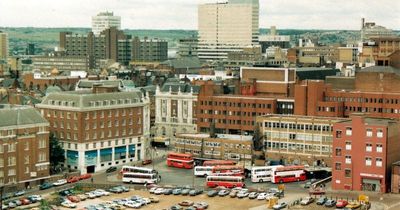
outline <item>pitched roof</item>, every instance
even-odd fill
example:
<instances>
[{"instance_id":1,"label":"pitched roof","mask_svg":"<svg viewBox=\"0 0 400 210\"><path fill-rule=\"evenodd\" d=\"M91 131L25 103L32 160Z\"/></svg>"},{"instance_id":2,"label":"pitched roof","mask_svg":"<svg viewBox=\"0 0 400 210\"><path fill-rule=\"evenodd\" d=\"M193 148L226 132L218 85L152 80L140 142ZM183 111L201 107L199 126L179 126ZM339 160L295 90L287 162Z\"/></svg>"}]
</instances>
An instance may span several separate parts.
<instances>
[{"instance_id":1,"label":"pitched roof","mask_svg":"<svg viewBox=\"0 0 400 210\"><path fill-rule=\"evenodd\" d=\"M0 105L0 127L30 125L35 124L48 123L48 121L44 118L41 115L36 109L30 106L22 106L4 105Z\"/></svg>"}]
</instances>

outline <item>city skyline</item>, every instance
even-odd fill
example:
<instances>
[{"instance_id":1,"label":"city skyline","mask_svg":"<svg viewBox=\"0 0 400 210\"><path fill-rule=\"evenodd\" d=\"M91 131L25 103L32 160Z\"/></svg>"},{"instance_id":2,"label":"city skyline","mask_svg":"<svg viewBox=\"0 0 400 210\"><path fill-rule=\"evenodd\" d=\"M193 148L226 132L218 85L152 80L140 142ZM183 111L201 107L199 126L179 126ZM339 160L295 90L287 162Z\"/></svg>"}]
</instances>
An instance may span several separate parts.
<instances>
[{"instance_id":1,"label":"city skyline","mask_svg":"<svg viewBox=\"0 0 400 210\"><path fill-rule=\"evenodd\" d=\"M0 26L9 27L91 27L91 17L102 11L112 11L116 15L121 17L122 29L197 29L197 14L198 4L206 3L225 2L220 0L199 0L193 1L171 0L154 0L150 1L124 0L110 1L112 0L87 1L83 2L76 0L56 2L48 0L26 1L19 0L9 1L0 1L0 12L3 16L0 20ZM387 0L368 2L362 0L346 1L342 0L336 1L331 0L323 1L314 0L298 1L292 0L272 1L260 0L260 28L267 28L274 25L281 29L331 29L358 30L361 26L360 20L363 16L367 20L395 30L399 30L400 14L396 11L400 6L400 2ZM16 11L25 11L20 13Z\"/></svg>"}]
</instances>

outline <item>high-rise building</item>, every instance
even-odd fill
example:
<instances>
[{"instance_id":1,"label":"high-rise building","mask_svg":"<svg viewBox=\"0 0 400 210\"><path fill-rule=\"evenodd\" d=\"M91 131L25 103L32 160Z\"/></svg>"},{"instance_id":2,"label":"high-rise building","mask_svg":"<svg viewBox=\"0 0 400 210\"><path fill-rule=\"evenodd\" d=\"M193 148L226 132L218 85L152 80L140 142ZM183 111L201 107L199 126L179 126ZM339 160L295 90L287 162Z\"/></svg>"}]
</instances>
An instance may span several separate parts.
<instances>
[{"instance_id":1,"label":"high-rise building","mask_svg":"<svg viewBox=\"0 0 400 210\"><path fill-rule=\"evenodd\" d=\"M366 42L364 41L368 41L373 37L377 38L388 37L394 37L396 36L394 32L390 29L387 29L386 27L378 25L374 22L365 22L365 20L363 17L361 20L362 23L361 28L361 41Z\"/></svg>"},{"instance_id":2,"label":"high-rise building","mask_svg":"<svg viewBox=\"0 0 400 210\"><path fill-rule=\"evenodd\" d=\"M198 55L200 59L209 60L215 60L226 59L228 52L236 51L240 51L245 47L258 44L259 26L259 0L231 0L226 3L222 3L200 4L198 10L198 21L199 43Z\"/></svg>"},{"instance_id":3,"label":"high-rise building","mask_svg":"<svg viewBox=\"0 0 400 210\"><path fill-rule=\"evenodd\" d=\"M3 59L7 57L8 55L8 34L4 32L0 31L0 59Z\"/></svg>"},{"instance_id":4,"label":"high-rise building","mask_svg":"<svg viewBox=\"0 0 400 210\"><path fill-rule=\"evenodd\" d=\"M1 141L0 152L0 184L3 185L20 183L24 185L24 187L31 185L38 184L45 179L50 177L49 170L50 172L49 141L49 122L41 116L39 112L35 108L28 106L0 105L0 137Z\"/></svg>"},{"instance_id":5,"label":"high-rise building","mask_svg":"<svg viewBox=\"0 0 400 210\"><path fill-rule=\"evenodd\" d=\"M92 31L94 34L95 35L100 35L100 33L106 29L113 27L117 28L118 30L121 29L121 17L119 16L114 16L113 12L101 12L95 16L92 17Z\"/></svg>"}]
</instances>

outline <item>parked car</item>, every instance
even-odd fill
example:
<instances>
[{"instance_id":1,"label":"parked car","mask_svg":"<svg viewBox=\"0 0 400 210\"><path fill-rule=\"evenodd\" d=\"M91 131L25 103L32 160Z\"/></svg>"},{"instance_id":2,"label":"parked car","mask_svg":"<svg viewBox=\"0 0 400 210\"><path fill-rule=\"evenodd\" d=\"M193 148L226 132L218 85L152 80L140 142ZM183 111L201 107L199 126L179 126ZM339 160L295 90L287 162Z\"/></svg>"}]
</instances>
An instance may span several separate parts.
<instances>
[{"instance_id":1,"label":"parked car","mask_svg":"<svg viewBox=\"0 0 400 210\"><path fill-rule=\"evenodd\" d=\"M307 189L311 187L312 183L311 181L307 181L304 185L304 189L305 188Z\"/></svg>"},{"instance_id":2,"label":"parked car","mask_svg":"<svg viewBox=\"0 0 400 210\"><path fill-rule=\"evenodd\" d=\"M152 163L152 160L148 159L147 160L143 160L142 163L142 165L147 165Z\"/></svg>"},{"instance_id":3,"label":"parked car","mask_svg":"<svg viewBox=\"0 0 400 210\"><path fill-rule=\"evenodd\" d=\"M69 183L74 183L79 181L81 179L79 177L75 176L68 178L67 181Z\"/></svg>"},{"instance_id":4,"label":"parked car","mask_svg":"<svg viewBox=\"0 0 400 210\"><path fill-rule=\"evenodd\" d=\"M164 190L163 194L166 195L171 195L173 190L169 188L168 188Z\"/></svg>"},{"instance_id":5,"label":"parked car","mask_svg":"<svg viewBox=\"0 0 400 210\"><path fill-rule=\"evenodd\" d=\"M235 196L237 195L239 191L234 189L230 191L232 192L229 193L229 195L231 198L237 197Z\"/></svg>"},{"instance_id":6,"label":"parked car","mask_svg":"<svg viewBox=\"0 0 400 210\"><path fill-rule=\"evenodd\" d=\"M317 205L324 205L328 199L326 198L328 197L320 197L316 202Z\"/></svg>"},{"instance_id":7,"label":"parked car","mask_svg":"<svg viewBox=\"0 0 400 210\"><path fill-rule=\"evenodd\" d=\"M40 191L41 190L43 190L48 189L54 186L52 185L54 184L46 182L42 184L39 186Z\"/></svg>"},{"instance_id":8,"label":"parked car","mask_svg":"<svg viewBox=\"0 0 400 210\"><path fill-rule=\"evenodd\" d=\"M248 195L249 199L253 199L258 198L256 197L260 194L257 192L252 192Z\"/></svg>"},{"instance_id":9,"label":"parked car","mask_svg":"<svg viewBox=\"0 0 400 210\"><path fill-rule=\"evenodd\" d=\"M88 195L86 196L90 199L93 199L97 197L97 195L93 192L88 192L84 195Z\"/></svg>"},{"instance_id":10,"label":"parked car","mask_svg":"<svg viewBox=\"0 0 400 210\"><path fill-rule=\"evenodd\" d=\"M83 201L87 199L89 197L83 194L77 194L79 195L75 195L82 201Z\"/></svg>"},{"instance_id":11,"label":"parked car","mask_svg":"<svg viewBox=\"0 0 400 210\"><path fill-rule=\"evenodd\" d=\"M192 196L194 196L199 195L203 193L203 190L197 189L193 189L189 191L189 195Z\"/></svg>"},{"instance_id":12,"label":"parked car","mask_svg":"<svg viewBox=\"0 0 400 210\"><path fill-rule=\"evenodd\" d=\"M65 189L67 190L63 190L58 193L62 196L67 196L73 194L72 190L70 189Z\"/></svg>"},{"instance_id":13,"label":"parked car","mask_svg":"<svg viewBox=\"0 0 400 210\"><path fill-rule=\"evenodd\" d=\"M148 198L150 199L152 203L158 203L159 202L159 198L157 197L152 196Z\"/></svg>"},{"instance_id":14,"label":"parked car","mask_svg":"<svg viewBox=\"0 0 400 210\"><path fill-rule=\"evenodd\" d=\"M236 197L241 198L247 197L249 194L248 189L244 189L240 190L237 194Z\"/></svg>"},{"instance_id":15,"label":"parked car","mask_svg":"<svg viewBox=\"0 0 400 210\"><path fill-rule=\"evenodd\" d=\"M60 179L53 183L54 186L59 186L63 185L67 183L67 180L65 179Z\"/></svg>"},{"instance_id":16,"label":"parked car","mask_svg":"<svg viewBox=\"0 0 400 210\"><path fill-rule=\"evenodd\" d=\"M180 188L175 188L174 190L173 188L172 194L175 195L180 195L182 191L182 189Z\"/></svg>"},{"instance_id":17,"label":"parked car","mask_svg":"<svg viewBox=\"0 0 400 210\"><path fill-rule=\"evenodd\" d=\"M27 192L25 190L21 190L16 192L15 191L14 196L17 196L15 197L23 195Z\"/></svg>"},{"instance_id":18,"label":"parked car","mask_svg":"<svg viewBox=\"0 0 400 210\"><path fill-rule=\"evenodd\" d=\"M153 187L149 189L149 193L152 194L154 194L155 190L159 187Z\"/></svg>"},{"instance_id":19,"label":"parked car","mask_svg":"<svg viewBox=\"0 0 400 210\"><path fill-rule=\"evenodd\" d=\"M337 200L336 205L337 208L342 208L346 207L346 206L348 203L348 201L344 200Z\"/></svg>"},{"instance_id":20,"label":"parked car","mask_svg":"<svg viewBox=\"0 0 400 210\"><path fill-rule=\"evenodd\" d=\"M27 197L32 203L34 203L38 201L41 201L43 199L41 195L38 195L34 194L36 195L31 195Z\"/></svg>"},{"instance_id":21,"label":"parked car","mask_svg":"<svg viewBox=\"0 0 400 210\"><path fill-rule=\"evenodd\" d=\"M124 192L122 188L120 187L113 187L107 190L110 192L114 193L118 193L117 194Z\"/></svg>"},{"instance_id":22,"label":"parked car","mask_svg":"<svg viewBox=\"0 0 400 210\"><path fill-rule=\"evenodd\" d=\"M178 205L173 205L175 206L172 206L168 209L171 210L182 210L183 208L182 207Z\"/></svg>"},{"instance_id":23,"label":"parked car","mask_svg":"<svg viewBox=\"0 0 400 210\"><path fill-rule=\"evenodd\" d=\"M118 169L116 168L118 167L112 166L106 169L106 173L111 173L116 171Z\"/></svg>"},{"instance_id":24,"label":"parked car","mask_svg":"<svg viewBox=\"0 0 400 210\"><path fill-rule=\"evenodd\" d=\"M83 174L79 176L79 178L80 180L89 179L93 176L92 175L87 173L88 174Z\"/></svg>"},{"instance_id":25,"label":"parked car","mask_svg":"<svg viewBox=\"0 0 400 210\"><path fill-rule=\"evenodd\" d=\"M287 207L287 203L286 202L282 202L280 203L279 203L273 206L273 209L275 210L279 210Z\"/></svg>"},{"instance_id":26,"label":"parked car","mask_svg":"<svg viewBox=\"0 0 400 210\"><path fill-rule=\"evenodd\" d=\"M359 202L355 200L348 202L348 205L347 203L346 208L352 209L356 209L360 207L361 206L360 202Z\"/></svg>"},{"instance_id":27,"label":"parked car","mask_svg":"<svg viewBox=\"0 0 400 210\"><path fill-rule=\"evenodd\" d=\"M61 204L63 207L70 208L75 208L78 206L76 204L68 200L66 200L61 203Z\"/></svg>"},{"instance_id":28,"label":"parked car","mask_svg":"<svg viewBox=\"0 0 400 210\"><path fill-rule=\"evenodd\" d=\"M191 206L195 203L193 201L189 200L183 200L182 202L178 203L180 206Z\"/></svg>"},{"instance_id":29,"label":"parked car","mask_svg":"<svg viewBox=\"0 0 400 210\"><path fill-rule=\"evenodd\" d=\"M22 204L23 203L19 200L13 200L13 204L14 202L17 206L21 206Z\"/></svg>"},{"instance_id":30,"label":"parked car","mask_svg":"<svg viewBox=\"0 0 400 210\"><path fill-rule=\"evenodd\" d=\"M10 208L14 208L18 206L12 201L11 201L7 203L7 206Z\"/></svg>"},{"instance_id":31,"label":"parked car","mask_svg":"<svg viewBox=\"0 0 400 210\"><path fill-rule=\"evenodd\" d=\"M308 205L312 203L313 201L314 203L314 198L310 197L307 197L303 198L300 202L301 205Z\"/></svg>"},{"instance_id":32,"label":"parked car","mask_svg":"<svg viewBox=\"0 0 400 210\"><path fill-rule=\"evenodd\" d=\"M211 190L207 192L208 197L214 197L219 193L215 190Z\"/></svg>"},{"instance_id":33,"label":"parked car","mask_svg":"<svg viewBox=\"0 0 400 210\"><path fill-rule=\"evenodd\" d=\"M66 197L68 198L67 199L71 201L72 202L77 203L81 201L79 197L78 196L70 195Z\"/></svg>"},{"instance_id":34,"label":"parked car","mask_svg":"<svg viewBox=\"0 0 400 210\"><path fill-rule=\"evenodd\" d=\"M31 201L29 199L25 198L21 198L20 200L22 205L27 205L31 204Z\"/></svg>"},{"instance_id":35,"label":"parked car","mask_svg":"<svg viewBox=\"0 0 400 210\"><path fill-rule=\"evenodd\" d=\"M336 205L336 201L332 199L328 199L325 203L324 205L327 207L332 207Z\"/></svg>"},{"instance_id":36,"label":"parked car","mask_svg":"<svg viewBox=\"0 0 400 210\"><path fill-rule=\"evenodd\" d=\"M207 209L209 205L207 204L209 203L203 202L197 202L192 206L196 208L196 210L202 210Z\"/></svg>"},{"instance_id":37,"label":"parked car","mask_svg":"<svg viewBox=\"0 0 400 210\"><path fill-rule=\"evenodd\" d=\"M229 195L230 191L228 190L220 190L218 193L219 196L222 197Z\"/></svg>"},{"instance_id":38,"label":"parked car","mask_svg":"<svg viewBox=\"0 0 400 210\"><path fill-rule=\"evenodd\" d=\"M188 188L185 189L184 188L181 192L181 195L188 195L189 193L192 189Z\"/></svg>"},{"instance_id":39,"label":"parked car","mask_svg":"<svg viewBox=\"0 0 400 210\"><path fill-rule=\"evenodd\" d=\"M123 191L124 192L129 192L130 190L130 188L122 185L120 186L119 186Z\"/></svg>"},{"instance_id":40,"label":"parked car","mask_svg":"<svg viewBox=\"0 0 400 210\"><path fill-rule=\"evenodd\" d=\"M131 201L128 201L123 205L130 208L139 208L143 205L140 203L135 201L129 200Z\"/></svg>"}]
</instances>

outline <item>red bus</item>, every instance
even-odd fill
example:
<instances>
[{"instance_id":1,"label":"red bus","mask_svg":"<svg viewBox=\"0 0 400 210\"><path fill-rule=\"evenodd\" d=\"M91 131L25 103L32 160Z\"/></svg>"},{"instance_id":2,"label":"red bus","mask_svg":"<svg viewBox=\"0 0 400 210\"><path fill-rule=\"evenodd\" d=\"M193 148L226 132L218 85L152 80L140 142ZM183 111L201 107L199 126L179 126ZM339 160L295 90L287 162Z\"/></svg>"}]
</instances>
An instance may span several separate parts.
<instances>
[{"instance_id":1,"label":"red bus","mask_svg":"<svg viewBox=\"0 0 400 210\"><path fill-rule=\"evenodd\" d=\"M221 165L213 167L212 171L212 175L215 176L244 176L244 168L243 166L235 165Z\"/></svg>"},{"instance_id":2,"label":"red bus","mask_svg":"<svg viewBox=\"0 0 400 210\"><path fill-rule=\"evenodd\" d=\"M236 165L236 162L235 161L225 160L207 160L209 161L204 161L203 164L203 166L210 166L225 165Z\"/></svg>"},{"instance_id":3,"label":"red bus","mask_svg":"<svg viewBox=\"0 0 400 210\"><path fill-rule=\"evenodd\" d=\"M273 183L283 183L287 182L304 181L306 180L306 174L304 170L304 166L281 166L283 167L278 167L273 170L271 176L272 174L271 181Z\"/></svg>"},{"instance_id":4,"label":"red bus","mask_svg":"<svg viewBox=\"0 0 400 210\"><path fill-rule=\"evenodd\" d=\"M214 187L223 186L228 188L243 187L245 186L244 179L243 177L233 176L207 176L206 181L206 185L209 187Z\"/></svg>"},{"instance_id":5,"label":"red bus","mask_svg":"<svg viewBox=\"0 0 400 210\"><path fill-rule=\"evenodd\" d=\"M194 165L193 155L192 154L174 153L169 153L167 157L167 165L170 167L175 167L179 168L192 169Z\"/></svg>"}]
</instances>

